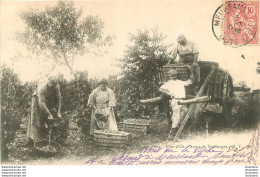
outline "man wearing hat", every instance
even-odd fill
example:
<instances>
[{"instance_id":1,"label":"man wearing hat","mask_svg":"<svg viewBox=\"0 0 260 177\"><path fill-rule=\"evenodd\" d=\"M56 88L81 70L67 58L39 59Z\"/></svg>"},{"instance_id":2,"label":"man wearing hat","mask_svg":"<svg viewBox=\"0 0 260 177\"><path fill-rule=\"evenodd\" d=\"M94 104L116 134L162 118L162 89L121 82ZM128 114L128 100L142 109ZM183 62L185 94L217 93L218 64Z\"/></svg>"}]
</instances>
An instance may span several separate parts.
<instances>
[{"instance_id":1,"label":"man wearing hat","mask_svg":"<svg viewBox=\"0 0 260 177\"><path fill-rule=\"evenodd\" d=\"M194 42L187 40L185 36L182 34L177 37L178 46L177 44L177 46L174 50L172 54L172 59L169 60L168 64L171 64L176 58L178 53L179 57L179 63L189 66L190 72L190 78L193 85L194 90L195 94L194 92L195 95L199 88L200 78L200 68L197 62L199 53L198 49Z\"/></svg>"},{"instance_id":2,"label":"man wearing hat","mask_svg":"<svg viewBox=\"0 0 260 177\"><path fill-rule=\"evenodd\" d=\"M113 107L117 106L116 105L116 101L114 93L111 89L107 87L108 85L108 81L105 79L101 79L99 83L99 87L93 90L89 97L88 102L88 106L93 108L92 111L91 121L90 128L90 135L92 135L94 134L94 130L98 129L95 115L100 115L104 117L107 117L108 129L117 131L118 130L114 114Z\"/></svg>"},{"instance_id":3,"label":"man wearing hat","mask_svg":"<svg viewBox=\"0 0 260 177\"><path fill-rule=\"evenodd\" d=\"M168 74L170 78L165 84L160 87L159 91L163 92L163 93L168 95L171 96L171 101L170 101L172 108L172 127L168 138L172 140L173 136L177 131L182 119L181 114L181 110L182 106L180 105L178 105L178 101L182 99L186 98L185 87L186 86L190 84L190 80L186 81L182 81L177 79L177 74L178 74L176 70L173 69L169 71Z\"/></svg>"},{"instance_id":4,"label":"man wearing hat","mask_svg":"<svg viewBox=\"0 0 260 177\"><path fill-rule=\"evenodd\" d=\"M39 85L34 93L32 97L31 109L31 113L29 118L27 132L27 136L29 140L29 144L46 138L46 136L51 129L52 126L54 121L61 118L61 95L57 77L53 76L50 76L47 81L40 84Z\"/></svg>"}]
</instances>

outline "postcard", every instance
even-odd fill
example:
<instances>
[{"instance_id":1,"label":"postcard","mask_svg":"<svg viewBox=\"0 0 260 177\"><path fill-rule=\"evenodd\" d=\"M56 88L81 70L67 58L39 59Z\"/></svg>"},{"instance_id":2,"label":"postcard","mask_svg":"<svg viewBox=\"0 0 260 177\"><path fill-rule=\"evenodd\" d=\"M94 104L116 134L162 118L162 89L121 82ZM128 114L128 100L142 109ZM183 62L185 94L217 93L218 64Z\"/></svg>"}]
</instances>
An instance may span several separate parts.
<instances>
[{"instance_id":1,"label":"postcard","mask_svg":"<svg viewBox=\"0 0 260 177\"><path fill-rule=\"evenodd\" d=\"M23 166L30 165L122 165L126 166L155 165L189 165L241 165L253 167L259 165L260 109L260 69L259 0L222 1L218 0L174 1L0 1L0 24L1 91L1 158L2 174L7 173L16 166L21 175Z\"/></svg>"}]
</instances>

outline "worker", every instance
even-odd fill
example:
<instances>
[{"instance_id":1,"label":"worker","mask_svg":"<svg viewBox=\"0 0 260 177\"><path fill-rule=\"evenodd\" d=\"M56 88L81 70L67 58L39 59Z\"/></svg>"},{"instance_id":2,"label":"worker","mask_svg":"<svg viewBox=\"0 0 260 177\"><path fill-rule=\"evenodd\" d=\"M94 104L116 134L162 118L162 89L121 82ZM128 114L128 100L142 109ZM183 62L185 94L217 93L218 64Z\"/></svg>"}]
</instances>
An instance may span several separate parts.
<instances>
[{"instance_id":1,"label":"worker","mask_svg":"<svg viewBox=\"0 0 260 177\"><path fill-rule=\"evenodd\" d=\"M178 46L177 44L177 46L172 53L172 57L169 61L168 64L170 64L174 62L177 56L178 53L179 57L179 62L180 64L184 64L188 66L190 71L190 79L192 83L194 95L195 94L197 93L199 89L200 77L200 68L197 62L199 53L197 46L192 42L186 39L186 37L182 34L177 37Z\"/></svg>"},{"instance_id":2,"label":"worker","mask_svg":"<svg viewBox=\"0 0 260 177\"><path fill-rule=\"evenodd\" d=\"M27 134L28 140L28 144L45 139L47 138L47 137L51 132L55 119L60 119L61 117L61 97L60 88L58 82L57 77L53 76L50 76L47 81L40 84L39 85L33 95L31 105L30 115L28 123Z\"/></svg>"},{"instance_id":3,"label":"worker","mask_svg":"<svg viewBox=\"0 0 260 177\"><path fill-rule=\"evenodd\" d=\"M94 130L99 129L97 125L97 121L95 115L101 115L108 118L107 121L108 125L106 129L118 131L118 130L114 113L113 107L117 106L116 105L116 101L114 93L111 89L107 87L109 82L105 79L101 79L99 83L99 87L93 90L89 97L88 102L88 106L92 108L92 113L90 127L90 135L94 135Z\"/></svg>"},{"instance_id":4,"label":"worker","mask_svg":"<svg viewBox=\"0 0 260 177\"><path fill-rule=\"evenodd\" d=\"M178 74L176 70L173 69L168 72L170 79L165 84L160 87L159 91L160 91L165 94L171 96L171 100L170 101L172 109L172 115L171 119L172 121L172 125L168 138L171 139L172 139L174 134L176 133L178 129L182 119L181 114L181 105L178 105L178 101L182 99L186 98L185 87L185 86L189 85L191 81L190 80L184 81L178 80L177 78L177 74Z\"/></svg>"}]
</instances>

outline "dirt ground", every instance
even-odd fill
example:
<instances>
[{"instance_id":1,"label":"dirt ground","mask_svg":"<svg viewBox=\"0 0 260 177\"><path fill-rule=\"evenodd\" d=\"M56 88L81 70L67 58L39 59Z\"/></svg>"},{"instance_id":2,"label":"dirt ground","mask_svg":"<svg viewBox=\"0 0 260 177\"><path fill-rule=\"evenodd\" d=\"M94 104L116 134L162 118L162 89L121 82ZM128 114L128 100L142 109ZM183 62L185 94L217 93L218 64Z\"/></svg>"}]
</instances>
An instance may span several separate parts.
<instances>
[{"instance_id":1,"label":"dirt ground","mask_svg":"<svg viewBox=\"0 0 260 177\"><path fill-rule=\"evenodd\" d=\"M94 146L92 141L87 142L86 145L76 144L75 142L71 147L62 148L62 153L53 157L49 157L42 155L34 153L32 149L29 148L25 149L17 148L19 149L16 158L7 164L15 164L38 165L66 165L84 165L85 162L92 157L98 156L103 158L101 159L111 159L115 154L119 154L125 152L125 150L127 154L135 154L139 150L144 147L150 146L155 147L160 147L164 148L170 146L178 144L178 145L185 146L189 145L196 146L209 145L213 146L215 145L228 147L232 145L246 146L249 142L253 132L254 132L254 128L240 131L224 131L214 132L210 133L208 137L203 133L199 135L195 135L189 136L184 137L177 142L173 143L172 141L167 140L162 136L155 136L149 133L147 136L138 138L133 140L133 144L129 147L125 149L120 149L102 150Z\"/></svg>"}]
</instances>

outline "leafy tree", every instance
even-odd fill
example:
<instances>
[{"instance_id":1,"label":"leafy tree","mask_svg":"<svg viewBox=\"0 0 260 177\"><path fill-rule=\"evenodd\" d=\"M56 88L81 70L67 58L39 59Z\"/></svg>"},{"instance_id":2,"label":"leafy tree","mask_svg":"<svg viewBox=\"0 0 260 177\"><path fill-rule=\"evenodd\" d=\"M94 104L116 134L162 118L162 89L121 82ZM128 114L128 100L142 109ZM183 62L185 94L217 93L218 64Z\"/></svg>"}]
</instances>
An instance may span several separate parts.
<instances>
[{"instance_id":1,"label":"leafy tree","mask_svg":"<svg viewBox=\"0 0 260 177\"><path fill-rule=\"evenodd\" d=\"M104 23L98 16L94 16L90 15L84 18L81 17L83 11L75 9L73 2L69 2L59 1L55 6L49 7L45 7L44 11L36 10L26 10L21 13L20 16L25 23L26 27L24 31L18 32L16 36L19 42L25 44L27 48L31 51L35 53L42 53L48 57L46 58L52 58L56 64L63 64L67 66L72 74L75 76L73 69L74 59L76 55L83 54L91 51L91 49L107 45L111 45L112 39L110 36L104 38L103 35Z\"/></svg>"},{"instance_id":2,"label":"leafy tree","mask_svg":"<svg viewBox=\"0 0 260 177\"><path fill-rule=\"evenodd\" d=\"M159 80L158 73L162 66L167 63L167 50L170 45L167 45L163 42L166 36L160 32L158 28L155 28L151 30L140 30L135 34L130 34L130 39L131 45L129 45L125 53L124 57L120 60L122 72L123 77L121 82L122 86L123 101L122 105L124 105L123 112L129 116L136 116L142 114L152 114L153 110L149 105L145 107L145 106L139 104L139 100L154 97L158 95L159 85Z\"/></svg>"},{"instance_id":3,"label":"leafy tree","mask_svg":"<svg viewBox=\"0 0 260 177\"><path fill-rule=\"evenodd\" d=\"M2 160L7 160L8 148L6 147L7 143L11 142L14 138L17 130L20 129L21 122L23 117L27 117L29 112L30 103L30 99L34 89L35 83L26 83L22 84L17 74L14 73L10 68L5 65L1 65L1 75L2 73L1 80L1 142L2 150L1 148L2 156Z\"/></svg>"}]
</instances>

